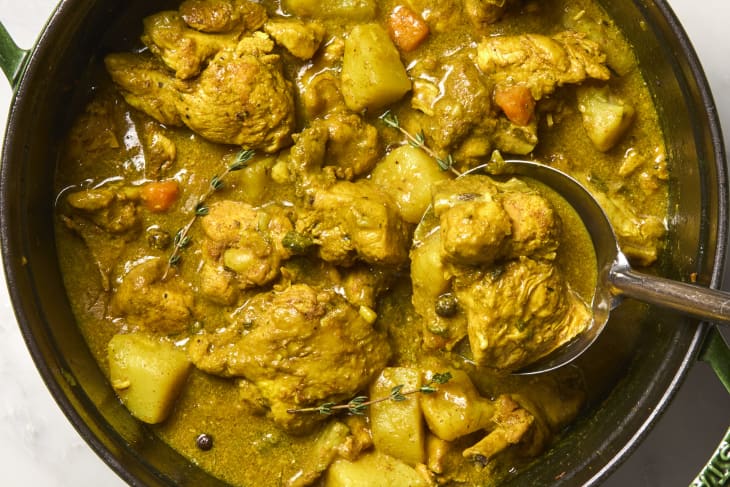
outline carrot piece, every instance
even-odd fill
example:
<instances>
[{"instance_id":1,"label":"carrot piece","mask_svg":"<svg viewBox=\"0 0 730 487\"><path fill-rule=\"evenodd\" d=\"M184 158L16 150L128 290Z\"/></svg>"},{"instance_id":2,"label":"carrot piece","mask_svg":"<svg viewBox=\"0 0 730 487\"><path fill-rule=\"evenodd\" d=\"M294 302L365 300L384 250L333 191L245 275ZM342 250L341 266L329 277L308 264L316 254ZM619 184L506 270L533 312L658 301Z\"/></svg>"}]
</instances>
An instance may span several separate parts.
<instances>
[{"instance_id":1,"label":"carrot piece","mask_svg":"<svg viewBox=\"0 0 730 487\"><path fill-rule=\"evenodd\" d=\"M429 35L429 28L425 21L417 14L407 7L402 5L394 8L387 21L388 32L391 38L398 48L405 52L409 52L417 48Z\"/></svg>"},{"instance_id":2,"label":"carrot piece","mask_svg":"<svg viewBox=\"0 0 730 487\"><path fill-rule=\"evenodd\" d=\"M162 212L166 211L172 206L179 196L179 187L177 182L172 178L167 180L150 182L143 185L140 190L140 197L145 207L152 212Z\"/></svg>"},{"instance_id":3,"label":"carrot piece","mask_svg":"<svg viewBox=\"0 0 730 487\"><path fill-rule=\"evenodd\" d=\"M511 86L503 87L498 86L495 90L494 95L494 101L502 110L510 121L517 125L524 126L528 124L534 115L535 102L530 91L526 86L520 85L515 85Z\"/></svg>"}]
</instances>

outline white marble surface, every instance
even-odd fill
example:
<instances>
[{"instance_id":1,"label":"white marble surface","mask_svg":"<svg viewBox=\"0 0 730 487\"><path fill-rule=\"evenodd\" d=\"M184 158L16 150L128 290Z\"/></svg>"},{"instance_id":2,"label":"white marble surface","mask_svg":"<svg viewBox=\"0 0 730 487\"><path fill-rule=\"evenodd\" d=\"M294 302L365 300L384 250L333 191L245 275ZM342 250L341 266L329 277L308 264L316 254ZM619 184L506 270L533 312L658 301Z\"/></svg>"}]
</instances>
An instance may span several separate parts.
<instances>
[{"instance_id":1,"label":"white marble surface","mask_svg":"<svg viewBox=\"0 0 730 487\"><path fill-rule=\"evenodd\" d=\"M4 275L0 278L0 398L0 483L9 486L82 487L123 485L122 481L98 458L67 422L46 389L34 367L18 330L6 290ZM706 458L717 444L725 429L710 432L688 442L685 427L697 432L714 415L715 424L730 425L730 410L718 382L701 366L696 366L679 395L648 439L649 447L644 447L607 482L612 485L653 486L687 485L702 463L681 466L681 471L662 477L661 473L677 470L675 459L685 458L689 452L699 450L700 458ZM725 0L671 0L671 4L687 30L701 58L712 87L725 131L726 146L730 147L730 44L726 38L730 21L730 3ZM30 48L56 4L55 0L0 0L0 19L22 48ZM12 91L4 80L0 80L0 130L4 131ZM680 421L684 427L677 428L669 422Z\"/></svg>"}]
</instances>

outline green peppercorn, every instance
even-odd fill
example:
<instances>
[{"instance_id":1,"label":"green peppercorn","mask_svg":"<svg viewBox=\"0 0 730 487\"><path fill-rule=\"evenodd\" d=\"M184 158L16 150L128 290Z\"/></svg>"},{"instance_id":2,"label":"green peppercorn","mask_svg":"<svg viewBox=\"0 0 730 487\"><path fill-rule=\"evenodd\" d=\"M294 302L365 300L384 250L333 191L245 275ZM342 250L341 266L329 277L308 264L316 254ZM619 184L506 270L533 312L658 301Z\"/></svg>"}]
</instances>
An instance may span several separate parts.
<instances>
[{"instance_id":1,"label":"green peppercorn","mask_svg":"<svg viewBox=\"0 0 730 487\"><path fill-rule=\"evenodd\" d=\"M294 231L290 231L282 238L282 245L291 252L296 255L301 255L305 254L314 246L314 242L312 238L306 235Z\"/></svg>"}]
</instances>

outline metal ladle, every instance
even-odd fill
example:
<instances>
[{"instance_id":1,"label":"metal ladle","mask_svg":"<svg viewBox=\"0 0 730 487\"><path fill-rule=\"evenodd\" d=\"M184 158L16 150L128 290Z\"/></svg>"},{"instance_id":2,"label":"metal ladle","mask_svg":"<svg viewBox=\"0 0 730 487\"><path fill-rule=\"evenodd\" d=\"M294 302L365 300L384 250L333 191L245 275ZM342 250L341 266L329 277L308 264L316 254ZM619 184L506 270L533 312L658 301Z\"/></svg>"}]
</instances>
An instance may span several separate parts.
<instances>
[{"instance_id":1,"label":"metal ladle","mask_svg":"<svg viewBox=\"0 0 730 487\"><path fill-rule=\"evenodd\" d=\"M583 185L570 176L549 166L531 161L517 160L506 160L501 166L498 174L524 176L545 184L565 199L578 213L592 238L597 260L598 278L593 304L593 322L588 328L573 339L546 356L519 370L516 374L535 374L549 371L571 362L580 355L593 343L604 328L610 313L620 302L622 297L629 297L705 320L726 324L730 323L730 293L711 289L638 272L632 269L626 257L621 251L613 228L607 216L599 204Z\"/></svg>"}]
</instances>

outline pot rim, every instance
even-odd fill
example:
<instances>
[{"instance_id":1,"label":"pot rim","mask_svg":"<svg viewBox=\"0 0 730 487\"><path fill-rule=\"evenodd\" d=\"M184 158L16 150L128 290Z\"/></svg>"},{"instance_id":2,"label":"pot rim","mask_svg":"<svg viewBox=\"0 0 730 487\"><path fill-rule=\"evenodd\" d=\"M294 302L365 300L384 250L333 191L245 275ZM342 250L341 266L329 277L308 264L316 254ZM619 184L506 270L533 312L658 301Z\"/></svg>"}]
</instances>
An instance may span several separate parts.
<instances>
[{"instance_id":1,"label":"pot rim","mask_svg":"<svg viewBox=\"0 0 730 487\"><path fill-rule=\"evenodd\" d=\"M70 12L90 6L89 0L61 0L44 27L29 54L27 62L14 90L9 112L0 168L0 243L8 290L21 333L37 369L54 399L68 420L96 454L126 482L131 485L145 485L139 478L123 464L119 456L114 454L107 443L100 440L97 432L111 433L105 421L96 410L85 419L78 410L89 405L72 403L66 390L62 387L64 363L48 363L44 354L45 349L56 350L52 338L34 336L29 323L29 311L21 306L23 299L16 283L23 278L23 265L13 265L24 255L25 247L16 245L9 236L14 230L8 224L8 214L13 204L8 198L6 187L10 184L7 162L16 149L14 126L28 99L34 96L32 88L35 80L46 76L47 68L39 60L40 56L55 40L56 32L63 27ZM721 127L714 100L706 76L687 34L666 0L654 0L654 4L667 22L672 34L684 56L683 60L697 87L697 98L701 101L713 149L717 179L718 210L717 221L717 244L714 250L710 287L720 288L723 270L728 265L727 258L729 196L726 155ZM698 327L670 383L651 411L644 418L641 425L609 461L588 480L586 485L597 485L607 478L638 446L658 420L686 377L690 367L695 363L706 333L714 325L703 322ZM634 0L643 7L644 0ZM94 421L94 428L90 428L89 421Z\"/></svg>"}]
</instances>

